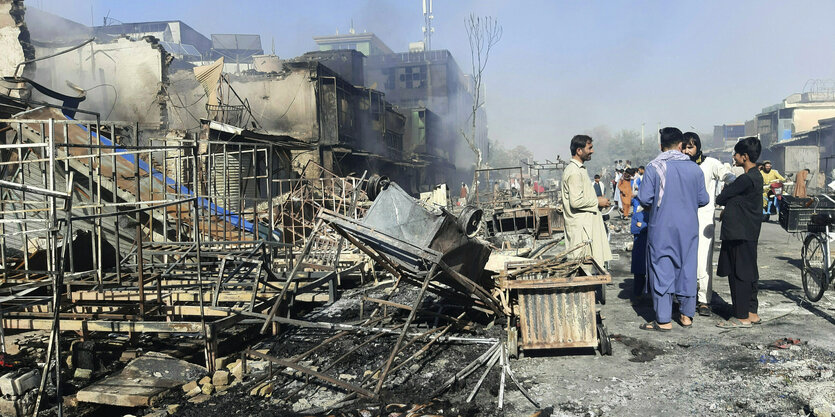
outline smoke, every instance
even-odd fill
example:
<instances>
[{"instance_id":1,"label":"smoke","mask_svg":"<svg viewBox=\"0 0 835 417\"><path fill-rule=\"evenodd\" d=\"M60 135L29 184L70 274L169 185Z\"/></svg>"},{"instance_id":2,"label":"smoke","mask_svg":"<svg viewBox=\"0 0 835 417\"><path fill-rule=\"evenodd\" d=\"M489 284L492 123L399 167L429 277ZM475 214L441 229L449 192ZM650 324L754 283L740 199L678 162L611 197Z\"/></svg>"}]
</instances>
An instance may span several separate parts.
<instances>
[{"instance_id":1,"label":"smoke","mask_svg":"<svg viewBox=\"0 0 835 417\"><path fill-rule=\"evenodd\" d=\"M72 46L82 42L94 36L92 28L44 11L34 7L27 6L24 19L29 31L32 42L37 46Z\"/></svg>"}]
</instances>

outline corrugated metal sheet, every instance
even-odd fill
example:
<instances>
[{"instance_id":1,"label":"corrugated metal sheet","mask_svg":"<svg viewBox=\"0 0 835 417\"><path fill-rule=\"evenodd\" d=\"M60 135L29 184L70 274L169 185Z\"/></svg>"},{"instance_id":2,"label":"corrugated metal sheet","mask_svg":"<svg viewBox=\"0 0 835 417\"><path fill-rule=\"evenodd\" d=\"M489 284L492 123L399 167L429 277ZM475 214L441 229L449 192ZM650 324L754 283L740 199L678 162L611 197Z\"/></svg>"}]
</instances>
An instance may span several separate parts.
<instances>
[{"instance_id":1,"label":"corrugated metal sheet","mask_svg":"<svg viewBox=\"0 0 835 417\"><path fill-rule=\"evenodd\" d=\"M611 276L601 267L589 258L578 265L578 271L568 276L561 276L546 269L536 269L517 275L513 271L536 265L538 261L518 262L508 263L507 269L502 272L499 282L500 286L515 294L516 303L512 307L512 314L518 318L519 332L518 348L524 349L540 349L594 347L598 345L597 319L595 290L599 285L611 282Z\"/></svg>"},{"instance_id":2,"label":"corrugated metal sheet","mask_svg":"<svg viewBox=\"0 0 835 417\"><path fill-rule=\"evenodd\" d=\"M256 158L264 159L264 154L248 149L239 151L233 146L229 146L225 152L219 151L210 155L210 165L208 169L211 173L210 194L226 202L223 206L235 210L238 206L240 197L245 198L244 204L246 208L252 207L256 198L266 198L266 195L258 195L258 181L256 177Z\"/></svg>"},{"instance_id":3,"label":"corrugated metal sheet","mask_svg":"<svg viewBox=\"0 0 835 417\"><path fill-rule=\"evenodd\" d=\"M538 290L519 290L518 300L519 304L520 333L521 339L520 348L525 349L535 349L577 347L597 347L597 332L595 312L595 299L593 287L571 287L573 288Z\"/></svg>"}]
</instances>

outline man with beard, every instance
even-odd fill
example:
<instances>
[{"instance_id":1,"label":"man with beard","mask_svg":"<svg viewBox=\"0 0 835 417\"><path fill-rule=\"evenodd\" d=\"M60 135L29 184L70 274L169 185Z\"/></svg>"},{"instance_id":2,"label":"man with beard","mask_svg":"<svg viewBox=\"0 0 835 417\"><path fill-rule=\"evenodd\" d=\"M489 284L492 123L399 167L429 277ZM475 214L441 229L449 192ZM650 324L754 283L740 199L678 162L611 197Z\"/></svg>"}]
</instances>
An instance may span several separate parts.
<instances>
[{"instance_id":1,"label":"man with beard","mask_svg":"<svg viewBox=\"0 0 835 417\"><path fill-rule=\"evenodd\" d=\"M779 181L781 182L786 180L776 169L772 169L772 162L767 160L762 163L762 167L763 187L763 207L766 207L767 203L767 194L769 190L771 183Z\"/></svg>"},{"instance_id":2,"label":"man with beard","mask_svg":"<svg viewBox=\"0 0 835 417\"><path fill-rule=\"evenodd\" d=\"M609 200L603 197L598 197L593 186L584 163L590 160L593 153L592 138L586 135L576 135L571 139L570 148L572 159L563 172L560 190L565 224L566 247L570 248L590 240L590 245L586 250L573 252L570 256L577 257L591 255L602 268L605 262L612 259L611 253L600 208L605 208L611 206Z\"/></svg>"},{"instance_id":3,"label":"man with beard","mask_svg":"<svg viewBox=\"0 0 835 417\"><path fill-rule=\"evenodd\" d=\"M710 203L705 189L702 171L682 150L683 135L679 129L670 126L660 130L661 153L647 167L637 198L648 213L647 274L656 317L654 321L642 324L640 328L644 330L671 331L672 327L672 316L673 294L679 300L680 323L684 327L692 327L692 319L695 314L697 288L696 279L698 240L698 208Z\"/></svg>"},{"instance_id":4,"label":"man with beard","mask_svg":"<svg viewBox=\"0 0 835 417\"><path fill-rule=\"evenodd\" d=\"M708 204L698 209L699 234L697 278L698 282L697 311L701 316L711 316L710 303L712 296L712 270L713 248L715 233L714 219L715 215L715 199L717 187L720 181L729 184L735 180L735 175L730 171L730 167L723 164L715 158L707 157L702 154L700 138L695 132L687 132L683 134L684 140L684 153L699 165L704 175L705 187L709 197Z\"/></svg>"}]
</instances>

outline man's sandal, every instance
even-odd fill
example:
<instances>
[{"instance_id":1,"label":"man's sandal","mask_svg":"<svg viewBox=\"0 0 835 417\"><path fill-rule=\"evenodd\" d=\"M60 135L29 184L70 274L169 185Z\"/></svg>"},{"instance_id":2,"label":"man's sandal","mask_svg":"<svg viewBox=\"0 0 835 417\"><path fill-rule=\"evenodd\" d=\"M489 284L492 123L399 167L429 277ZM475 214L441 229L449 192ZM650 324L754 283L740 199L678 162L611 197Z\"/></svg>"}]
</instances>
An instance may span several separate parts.
<instances>
[{"instance_id":1,"label":"man's sandal","mask_svg":"<svg viewBox=\"0 0 835 417\"><path fill-rule=\"evenodd\" d=\"M716 326L720 328L732 329L735 328L751 328L753 324L743 322L737 318L732 318L728 320L716 323Z\"/></svg>"},{"instance_id":2,"label":"man's sandal","mask_svg":"<svg viewBox=\"0 0 835 417\"><path fill-rule=\"evenodd\" d=\"M642 330L651 330L664 332L668 332L672 330L672 328L666 329L668 328L661 328L657 322L656 321L652 321L652 322L645 323L640 325L639 328Z\"/></svg>"}]
</instances>

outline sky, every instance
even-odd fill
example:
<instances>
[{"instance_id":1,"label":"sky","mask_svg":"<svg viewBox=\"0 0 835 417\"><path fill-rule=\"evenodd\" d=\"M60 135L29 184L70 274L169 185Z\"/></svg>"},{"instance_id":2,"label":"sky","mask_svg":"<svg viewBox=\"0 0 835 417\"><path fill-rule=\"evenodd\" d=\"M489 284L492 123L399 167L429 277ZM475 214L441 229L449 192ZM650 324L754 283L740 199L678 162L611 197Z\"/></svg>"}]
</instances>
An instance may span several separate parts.
<instances>
[{"instance_id":1,"label":"sky","mask_svg":"<svg viewBox=\"0 0 835 417\"><path fill-rule=\"evenodd\" d=\"M712 133L714 124L741 123L793 93L802 92L809 79L835 79L835 52L829 42L835 38L835 1L761 1L739 0L667 1L435 0L433 49L449 49L464 72L470 72L469 49L464 23L467 15L492 16L503 26L503 37L491 53L484 77L487 91L487 113L490 138L509 148L522 144L544 159L568 155L568 143L572 135L603 127L614 133L624 129L639 131L643 122L648 136L655 134L658 125ZM422 0L129 0L27 0L25 4L83 23L100 25L105 15L123 22L180 20L207 36L214 33L252 33L261 35L264 50L288 58L317 49L312 37L347 32L352 23L357 32L373 32L395 51L407 51L409 42L422 40Z\"/></svg>"}]
</instances>

